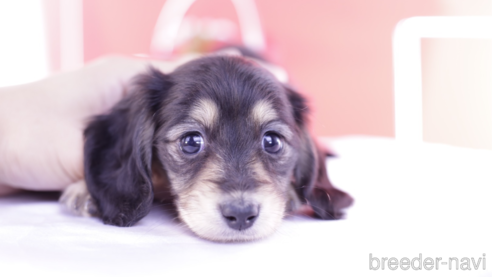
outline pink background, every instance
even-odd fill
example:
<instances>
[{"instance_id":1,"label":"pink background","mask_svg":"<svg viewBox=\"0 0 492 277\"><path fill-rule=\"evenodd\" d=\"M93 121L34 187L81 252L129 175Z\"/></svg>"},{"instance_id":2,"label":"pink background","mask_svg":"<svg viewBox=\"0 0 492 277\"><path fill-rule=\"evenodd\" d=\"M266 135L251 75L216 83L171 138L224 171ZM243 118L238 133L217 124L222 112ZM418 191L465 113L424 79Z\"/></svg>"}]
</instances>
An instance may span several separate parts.
<instances>
[{"instance_id":1,"label":"pink background","mask_svg":"<svg viewBox=\"0 0 492 277\"><path fill-rule=\"evenodd\" d=\"M310 100L312 111L312 129L316 135L331 136L358 134L385 136L394 136L392 52L391 47L392 33L398 21L411 16L490 14L489 10L483 8L491 6L486 0L458 1L454 0L314 0L256 0L262 23L267 37L269 49L268 58L288 70L293 84ZM114 53L127 54L148 53L152 32L159 13L165 0L84 0L84 58L88 61L105 54ZM188 14L211 17L216 16L230 18L237 22L233 7L229 0L198 0Z\"/></svg>"}]
</instances>

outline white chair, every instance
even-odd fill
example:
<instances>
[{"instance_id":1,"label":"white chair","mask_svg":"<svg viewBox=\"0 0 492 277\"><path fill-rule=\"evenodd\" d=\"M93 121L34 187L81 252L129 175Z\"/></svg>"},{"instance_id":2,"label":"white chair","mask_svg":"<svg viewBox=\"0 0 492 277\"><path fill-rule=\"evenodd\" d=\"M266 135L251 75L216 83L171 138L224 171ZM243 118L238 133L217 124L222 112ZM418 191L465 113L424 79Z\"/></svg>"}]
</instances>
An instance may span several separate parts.
<instances>
[{"instance_id":1,"label":"white chair","mask_svg":"<svg viewBox=\"0 0 492 277\"><path fill-rule=\"evenodd\" d=\"M162 8L155 27L151 44L151 52L154 57L169 57L173 52L180 27L186 13L196 0L167 0ZM231 0L237 14L241 31L242 41L245 47L249 49L261 52L265 49L265 41L256 5L254 0Z\"/></svg>"},{"instance_id":2,"label":"white chair","mask_svg":"<svg viewBox=\"0 0 492 277\"><path fill-rule=\"evenodd\" d=\"M413 17L400 21L394 30L393 39L394 88L395 135L395 139L412 142L418 142L423 140L422 89L421 38L466 38L475 39L492 38L492 17L486 16L468 16L466 17Z\"/></svg>"}]
</instances>

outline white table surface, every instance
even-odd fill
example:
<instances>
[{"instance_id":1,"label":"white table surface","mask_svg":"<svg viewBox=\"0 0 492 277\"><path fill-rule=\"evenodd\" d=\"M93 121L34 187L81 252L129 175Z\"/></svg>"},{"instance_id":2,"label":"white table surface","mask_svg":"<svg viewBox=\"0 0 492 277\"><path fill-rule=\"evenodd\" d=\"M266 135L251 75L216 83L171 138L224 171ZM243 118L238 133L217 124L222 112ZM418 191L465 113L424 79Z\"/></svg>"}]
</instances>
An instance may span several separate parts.
<instances>
[{"instance_id":1,"label":"white table surface","mask_svg":"<svg viewBox=\"0 0 492 277\"><path fill-rule=\"evenodd\" d=\"M429 143L403 144L387 138L367 137L346 137L326 140L339 157L328 160L328 171L334 185L354 195L355 205L348 209L346 219L337 221L324 221L300 217L286 218L277 233L264 240L247 243L214 243L197 238L184 227L179 225L162 206L155 205L150 214L133 227L123 228L104 225L98 219L73 217L62 212L53 193L30 193L0 198L0 276L370 276L456 276L492 276L492 151L468 149ZM437 270L369 270L369 254L377 258L415 258L419 256L433 258L485 258L486 269L466 270L449 270L447 266L442 266Z\"/></svg>"}]
</instances>

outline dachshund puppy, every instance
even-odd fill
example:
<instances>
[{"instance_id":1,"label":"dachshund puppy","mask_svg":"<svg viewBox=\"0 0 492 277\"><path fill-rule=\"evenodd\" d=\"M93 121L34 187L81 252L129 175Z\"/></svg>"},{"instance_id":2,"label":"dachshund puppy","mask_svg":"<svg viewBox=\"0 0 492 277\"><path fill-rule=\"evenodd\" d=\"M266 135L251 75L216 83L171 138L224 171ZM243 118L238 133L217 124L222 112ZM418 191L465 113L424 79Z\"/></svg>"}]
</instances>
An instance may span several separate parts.
<instances>
[{"instance_id":1,"label":"dachshund puppy","mask_svg":"<svg viewBox=\"0 0 492 277\"><path fill-rule=\"evenodd\" d=\"M212 55L189 62L167 75L153 69L137 77L131 94L114 107L109 114L98 116L86 127L84 153L85 181L67 188L61 200L73 211L83 215L99 215L106 224L121 226L132 226L149 212L155 196L167 195L173 201L180 219L198 236L212 241L246 241L262 238L274 232L287 212L294 211L304 204L311 206L315 217L323 219L339 219L342 215L342 209L352 204L352 198L346 193L334 188L328 179L325 166L326 153L316 147L306 129L307 105L302 96L277 80L271 73L247 58L235 56Z\"/></svg>"}]
</instances>

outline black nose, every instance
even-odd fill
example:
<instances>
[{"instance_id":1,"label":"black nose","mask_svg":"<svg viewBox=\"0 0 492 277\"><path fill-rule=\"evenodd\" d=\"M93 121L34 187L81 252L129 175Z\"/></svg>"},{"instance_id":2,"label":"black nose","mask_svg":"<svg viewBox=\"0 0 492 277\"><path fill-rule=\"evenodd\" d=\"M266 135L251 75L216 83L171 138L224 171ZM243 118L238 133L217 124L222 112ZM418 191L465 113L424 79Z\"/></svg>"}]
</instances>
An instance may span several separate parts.
<instances>
[{"instance_id":1,"label":"black nose","mask_svg":"<svg viewBox=\"0 0 492 277\"><path fill-rule=\"evenodd\" d=\"M259 213L259 209L257 205L252 205L244 206L233 204L227 204L220 207L222 215L230 228L237 230L244 230L252 226L257 218Z\"/></svg>"}]
</instances>

